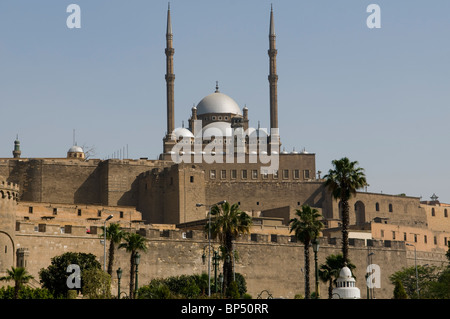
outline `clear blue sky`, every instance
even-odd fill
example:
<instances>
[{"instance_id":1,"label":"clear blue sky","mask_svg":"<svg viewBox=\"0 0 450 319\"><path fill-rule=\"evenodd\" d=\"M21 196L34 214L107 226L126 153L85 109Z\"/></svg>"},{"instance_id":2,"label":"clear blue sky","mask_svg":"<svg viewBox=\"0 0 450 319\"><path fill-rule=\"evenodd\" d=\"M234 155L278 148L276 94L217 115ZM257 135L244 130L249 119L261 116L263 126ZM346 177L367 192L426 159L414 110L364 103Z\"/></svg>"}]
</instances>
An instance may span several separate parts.
<instances>
[{"instance_id":1,"label":"clear blue sky","mask_svg":"<svg viewBox=\"0 0 450 319\"><path fill-rule=\"evenodd\" d=\"M172 0L171 5L175 53L175 126L188 121L191 107L213 91L217 79L222 92L232 97L242 107L246 104L249 109L250 126L269 127L268 40L270 4L274 6L277 41L279 120L282 147L316 153L317 169L325 173L331 168L331 160L346 156L359 162L366 172L370 191L423 197L427 200L435 192L442 202L450 203L450 146L450 0L419 1L293 0L190 1ZM104 159L127 146L130 158L148 157L154 160L162 150L162 139L166 131L165 58L165 36L167 1L114 0L1 0L0 8L0 157L11 157L15 136L19 134L23 157L64 157L72 144L72 133L75 128L77 145L95 146L96 158ZM75 3L81 7L81 29L70 29L66 27L67 5ZM373 2L381 7L381 29L368 29L366 7Z\"/></svg>"}]
</instances>

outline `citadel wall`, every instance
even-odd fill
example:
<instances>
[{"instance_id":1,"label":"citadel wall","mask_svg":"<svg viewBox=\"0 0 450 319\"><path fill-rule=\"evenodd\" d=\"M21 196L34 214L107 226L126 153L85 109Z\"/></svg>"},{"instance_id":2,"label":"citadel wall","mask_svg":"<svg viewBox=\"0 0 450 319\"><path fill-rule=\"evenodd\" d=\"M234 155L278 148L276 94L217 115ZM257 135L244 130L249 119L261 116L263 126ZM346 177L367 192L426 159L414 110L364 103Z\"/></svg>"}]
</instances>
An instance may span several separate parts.
<instances>
[{"instance_id":1,"label":"citadel wall","mask_svg":"<svg viewBox=\"0 0 450 319\"><path fill-rule=\"evenodd\" d=\"M163 161L139 160L122 160L114 159L103 161L96 159L84 161L77 159L4 159L0 160L0 175L4 176L7 181L18 184L21 190L20 200L32 202L43 202L73 204L87 204L111 206L137 206L137 177L140 173L150 170L155 167L164 167L168 163Z\"/></svg>"},{"instance_id":2,"label":"citadel wall","mask_svg":"<svg viewBox=\"0 0 450 319\"><path fill-rule=\"evenodd\" d=\"M292 240L291 236L264 234L256 233L242 236L235 245L239 257L236 263L236 272L243 274L247 281L249 293L255 298L264 290L268 290L274 297L291 298L304 291L304 252L303 245ZM141 254L141 262L139 266L139 285L147 284L151 279L186 274L198 274L207 271L207 265L203 264L201 257L208 243L204 232L200 231L161 230L146 227L136 230L148 239L148 251ZM98 235L87 234L81 229L71 234L61 234L56 225L46 227L44 231L38 232L30 225L20 225L20 230L16 233L17 247L27 252L27 270L37 278L38 270L48 267L51 257L70 251L92 253L97 256L99 262L103 265L103 246ZM381 287L375 290L377 298L391 298L393 289L388 277L403 267L414 265L414 257L408 253L403 242L397 241L370 241L366 247L364 240L352 239L350 243L350 261L357 266L355 273L358 286L361 290L361 297L365 297L366 288L364 279L367 265L367 255L369 250L375 253L372 262L381 266L380 278ZM340 253L341 246L338 240L331 238L321 238L318 259L320 266L328 255ZM126 290L128 283L129 255L120 249L116 254L115 270L120 267L124 270L121 282L122 290ZM438 263L443 262L442 254L425 258L423 263ZM327 285L321 282L320 287L322 298L327 298ZM311 258L311 289L314 290L314 270L313 258ZM113 285L117 288L117 279L114 272ZM214 249L218 249L218 243L213 242ZM223 270L219 267L218 274Z\"/></svg>"}]
</instances>

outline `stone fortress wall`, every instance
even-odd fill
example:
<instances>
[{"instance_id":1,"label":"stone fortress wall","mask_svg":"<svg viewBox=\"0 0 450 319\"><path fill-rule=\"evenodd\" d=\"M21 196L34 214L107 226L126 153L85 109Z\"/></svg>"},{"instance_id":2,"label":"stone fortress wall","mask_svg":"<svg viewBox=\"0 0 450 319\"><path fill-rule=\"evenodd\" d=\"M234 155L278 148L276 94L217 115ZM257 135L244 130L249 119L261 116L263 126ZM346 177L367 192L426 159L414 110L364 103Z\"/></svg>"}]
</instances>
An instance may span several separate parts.
<instances>
[{"instance_id":1,"label":"stone fortress wall","mask_svg":"<svg viewBox=\"0 0 450 319\"><path fill-rule=\"evenodd\" d=\"M266 226L266 231L259 231L258 223L249 235L245 235L238 239L235 246L239 257L236 263L236 271L243 274L247 281L250 294L255 298L262 290L268 290L274 297L291 298L303 291L304 283L304 253L303 244L294 241L291 236L268 231L272 227ZM97 256L99 262L103 264L103 247L100 236L101 231L92 231L95 226L87 227L81 223L69 227L47 221L24 221L16 221L16 227L12 235L14 249L7 249L8 259L2 256L2 260L7 260L8 265L26 266L27 270L37 278L39 270L48 266L51 258L69 251L92 253ZM206 234L202 231L177 229L158 225L144 225L136 222L128 229L126 221L122 226L129 231L137 231L148 239L149 247L148 252L142 254L139 273L141 285L147 283L153 278L207 272L207 266L202 263L201 257L208 244ZM354 275L358 278L357 285L361 290L361 295L365 296L366 287L363 279L368 265L367 256L370 251L374 253L371 262L380 266L381 288L375 290L377 298L391 298L393 288L388 279L389 275L405 267L414 265L414 253L407 249L404 241L352 239L350 241L350 260L358 266ZM329 237L321 237L318 258L320 265L328 255L340 253L341 249L339 238ZM122 291L128 284L129 255L124 251L117 251L115 269L120 267L124 270L122 281ZM418 264L445 264L445 256L438 252L418 253ZM328 285L321 283L320 290L325 298ZM113 274L113 292L117 287L117 279ZM213 242L213 248L218 249L218 243ZM312 257L310 268L314 269ZM314 282L313 272L310 283Z\"/></svg>"},{"instance_id":2,"label":"stone fortress wall","mask_svg":"<svg viewBox=\"0 0 450 319\"><path fill-rule=\"evenodd\" d=\"M235 245L239 257L236 263L236 272L243 274L247 281L249 292L255 299L262 290L267 290L276 298L292 298L304 290L304 249L302 244L292 240L292 236L263 233L253 233L239 238ZM151 279L186 274L198 274L207 271L207 265L203 264L201 256L207 249L208 242L203 231L185 231L178 229L165 229L143 227L134 229L148 239L148 251L141 254L141 262L139 268L139 281L141 285L148 283ZM51 258L69 251L92 253L98 257L99 262L103 265L103 247L99 234L86 233L85 226L73 226L70 233L61 233L61 225L42 224L37 228L32 223L18 223L15 234L17 251L17 263L26 265L28 271L37 278L39 270L48 266ZM385 241L371 240L366 243L361 239L350 239L350 260L358 266L354 275L358 278L357 285L361 290L361 295L365 296L366 288L364 278L366 270L368 252L375 252L371 261L381 267L381 288L375 290L378 298L391 298L393 288L388 279L389 275L402 268L414 264L414 256L409 254L403 241ZM341 253L340 239L321 237L318 257L319 263L323 263L328 255ZM116 254L115 270L120 267L124 270L121 283L123 291L127 287L129 279L129 255L120 249ZM443 263L442 253L419 258L419 263ZM325 299L327 292L327 284L320 283L321 294ZM116 291L117 279L114 272L113 279L113 291ZM213 242L213 249L218 249L218 243ZM314 283L313 271L309 282ZM309 269L314 269L313 258ZM223 270L219 266L218 273Z\"/></svg>"},{"instance_id":3,"label":"stone fortress wall","mask_svg":"<svg viewBox=\"0 0 450 319\"><path fill-rule=\"evenodd\" d=\"M0 265L2 274L8 267L24 265L37 279L39 270L48 266L52 257L68 251L93 252L103 264L103 247L99 238L104 219L110 214L125 228L138 231L148 237L150 250L143 256L139 282L143 284L156 277L205 272L207 267L201 263L201 256L207 243L204 232L198 231L189 232L189 223L204 219L208 211L207 207L196 207L196 202L210 205L223 199L237 204L256 219L251 235L242 237L235 246L241 255L235 269L246 277L250 292L254 297L265 288L276 297L291 297L303 291L303 245L291 241L287 224L301 205L308 204L318 209L327 225L319 253L319 264L324 262L327 255L340 253L339 210L339 205L323 187L323 181L311 176L307 179L302 171L316 169L307 161L314 156L294 155L285 164L281 155L279 176L253 175L253 171L259 167L255 164L235 164L228 166L218 163L205 166L198 164L170 164L164 161L132 160L83 161L72 159L20 159L0 160L0 173L3 177L0 186ZM357 283L363 297L368 252L375 252L371 261L381 266L381 288L376 290L378 297L391 298L393 287L389 284L388 276L401 268L414 265L414 249L405 245L403 233L407 233L406 242L416 245L418 264L441 264L445 262L446 243L449 236L449 220L447 206L420 202L420 198L361 192L350 202L350 221L352 234L350 252L351 261L357 265ZM129 256L123 251L117 253L117 268L128 269ZM366 232L364 239L356 239L361 232ZM326 285L321 284L322 295L326 293ZM124 270L123 286L127 280Z\"/></svg>"}]
</instances>

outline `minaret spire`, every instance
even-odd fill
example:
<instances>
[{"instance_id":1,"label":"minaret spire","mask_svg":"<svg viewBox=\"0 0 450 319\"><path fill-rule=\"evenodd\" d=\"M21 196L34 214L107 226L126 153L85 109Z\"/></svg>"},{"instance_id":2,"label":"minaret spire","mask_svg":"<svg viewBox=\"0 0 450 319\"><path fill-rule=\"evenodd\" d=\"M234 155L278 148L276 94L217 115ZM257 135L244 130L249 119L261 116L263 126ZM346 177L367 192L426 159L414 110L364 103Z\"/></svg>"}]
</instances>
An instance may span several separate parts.
<instances>
[{"instance_id":1,"label":"minaret spire","mask_svg":"<svg viewBox=\"0 0 450 319\"><path fill-rule=\"evenodd\" d=\"M276 36L274 27L273 8L271 4L270 20L269 39L269 48L268 52L270 64L269 70L269 74L268 78L270 86L270 129L278 128L278 116L277 93L277 85L278 77L276 69L276 57L277 53L276 46Z\"/></svg>"},{"instance_id":2,"label":"minaret spire","mask_svg":"<svg viewBox=\"0 0 450 319\"><path fill-rule=\"evenodd\" d=\"M277 87L278 75L277 76L276 61L277 52L276 45L276 37L274 25L273 8L271 4L270 18L269 39L269 48L268 52L269 58L269 76L268 76L270 92L270 145L271 153L275 151L279 153L280 142L279 138L278 117Z\"/></svg>"},{"instance_id":3,"label":"minaret spire","mask_svg":"<svg viewBox=\"0 0 450 319\"><path fill-rule=\"evenodd\" d=\"M170 1L168 5L167 18L166 41L166 47L165 51L166 57L166 76L165 74L167 93L167 135L170 136L174 129L174 82L175 78L173 62L174 51L173 44L173 38L171 18L170 11Z\"/></svg>"},{"instance_id":4,"label":"minaret spire","mask_svg":"<svg viewBox=\"0 0 450 319\"><path fill-rule=\"evenodd\" d=\"M174 53L173 42L173 38L170 7L170 1L168 4L167 18L166 39L166 46L165 50L166 60L166 72L165 76L166 84L167 108L167 131L165 136L163 140L163 152L164 156L161 158L164 159L171 152L176 142L173 133L175 127L174 110L174 84L175 78L173 60Z\"/></svg>"},{"instance_id":5,"label":"minaret spire","mask_svg":"<svg viewBox=\"0 0 450 319\"><path fill-rule=\"evenodd\" d=\"M273 8L271 3L270 23L270 27L269 34L271 36L275 36L274 22L273 15Z\"/></svg>"},{"instance_id":6,"label":"minaret spire","mask_svg":"<svg viewBox=\"0 0 450 319\"><path fill-rule=\"evenodd\" d=\"M168 4L167 22L166 34L172 34L172 27L170 13L170 1Z\"/></svg>"}]
</instances>

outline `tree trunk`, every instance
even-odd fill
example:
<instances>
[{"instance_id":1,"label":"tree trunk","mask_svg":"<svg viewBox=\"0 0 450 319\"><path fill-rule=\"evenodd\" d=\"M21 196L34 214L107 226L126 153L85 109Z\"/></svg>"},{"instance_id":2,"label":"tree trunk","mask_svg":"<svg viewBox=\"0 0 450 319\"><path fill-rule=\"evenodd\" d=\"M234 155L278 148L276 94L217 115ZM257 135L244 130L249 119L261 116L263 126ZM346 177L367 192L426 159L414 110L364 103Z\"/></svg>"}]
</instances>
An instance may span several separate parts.
<instances>
[{"instance_id":1,"label":"tree trunk","mask_svg":"<svg viewBox=\"0 0 450 319\"><path fill-rule=\"evenodd\" d=\"M347 200L343 200L341 201L342 207L342 247L343 259L344 263L348 263L348 251L349 243L348 236L349 216L349 204Z\"/></svg>"},{"instance_id":2,"label":"tree trunk","mask_svg":"<svg viewBox=\"0 0 450 319\"><path fill-rule=\"evenodd\" d=\"M223 289L225 293L233 280L233 250L232 252L233 246L233 238L231 234L225 234L225 240L226 254L223 266L223 272L224 280Z\"/></svg>"},{"instance_id":3,"label":"tree trunk","mask_svg":"<svg viewBox=\"0 0 450 319\"><path fill-rule=\"evenodd\" d=\"M305 269L305 299L310 299L310 266L309 247L309 241L304 243L304 249Z\"/></svg>"},{"instance_id":4,"label":"tree trunk","mask_svg":"<svg viewBox=\"0 0 450 319\"><path fill-rule=\"evenodd\" d=\"M331 279L329 280L328 295L329 295L328 298L331 299L332 299L332 292L333 288L332 286L333 280Z\"/></svg>"},{"instance_id":5,"label":"tree trunk","mask_svg":"<svg viewBox=\"0 0 450 319\"><path fill-rule=\"evenodd\" d=\"M134 288L135 270L135 254L134 250L131 254L130 261L130 280L129 289L130 287L129 293L130 299L134 299Z\"/></svg>"},{"instance_id":6,"label":"tree trunk","mask_svg":"<svg viewBox=\"0 0 450 319\"><path fill-rule=\"evenodd\" d=\"M108 267L107 271L108 273L112 278L113 266L114 260L115 246L114 242L111 240L110 239L109 254Z\"/></svg>"}]
</instances>

